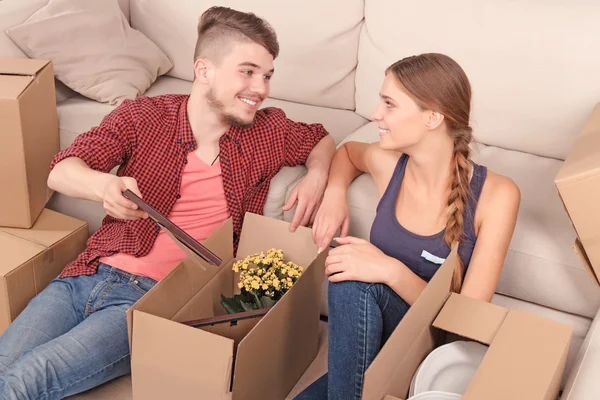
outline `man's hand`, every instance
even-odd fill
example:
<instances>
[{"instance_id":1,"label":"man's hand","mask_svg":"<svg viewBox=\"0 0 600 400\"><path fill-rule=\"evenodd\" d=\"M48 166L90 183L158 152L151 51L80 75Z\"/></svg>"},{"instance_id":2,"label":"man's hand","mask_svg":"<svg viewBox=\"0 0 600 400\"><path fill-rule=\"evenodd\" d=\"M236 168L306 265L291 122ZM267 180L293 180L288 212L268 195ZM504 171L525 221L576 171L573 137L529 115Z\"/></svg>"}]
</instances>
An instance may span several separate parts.
<instances>
[{"instance_id":1,"label":"man's hand","mask_svg":"<svg viewBox=\"0 0 600 400\"><path fill-rule=\"evenodd\" d=\"M349 210L345 190L339 190L330 186L324 193L323 201L317 211L312 229L313 242L317 244L319 253L329 246L337 231L341 229L340 235L342 238L348 236L349 226Z\"/></svg>"},{"instance_id":2,"label":"man's hand","mask_svg":"<svg viewBox=\"0 0 600 400\"><path fill-rule=\"evenodd\" d=\"M120 177L109 174L104 174L98 184L98 195L102 200L104 208L108 215L116 218L123 219L136 220L142 218L148 218L148 214L141 210L139 210L137 205L131 201L125 198L122 194L127 188L141 198L142 197L135 179L130 177Z\"/></svg>"},{"instance_id":3,"label":"man's hand","mask_svg":"<svg viewBox=\"0 0 600 400\"><path fill-rule=\"evenodd\" d=\"M289 211L297 201L298 203L290 228L293 233L299 225L306 226L314 221L315 216L321 202L327 183L328 173L317 170L309 170L307 174L292 190L287 202L282 208L283 211Z\"/></svg>"}]
</instances>

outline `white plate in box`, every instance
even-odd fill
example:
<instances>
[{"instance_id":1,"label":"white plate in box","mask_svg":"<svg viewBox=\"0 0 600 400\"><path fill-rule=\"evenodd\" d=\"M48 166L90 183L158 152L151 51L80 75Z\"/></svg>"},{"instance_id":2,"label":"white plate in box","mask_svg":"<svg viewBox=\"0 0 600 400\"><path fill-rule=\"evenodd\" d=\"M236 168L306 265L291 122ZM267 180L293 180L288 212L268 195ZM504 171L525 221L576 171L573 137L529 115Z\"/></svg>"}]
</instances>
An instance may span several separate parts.
<instances>
[{"instance_id":1,"label":"white plate in box","mask_svg":"<svg viewBox=\"0 0 600 400\"><path fill-rule=\"evenodd\" d=\"M457 341L439 347L430 353L421 364L415 377L414 392L415 396L424 392L435 391L459 394L463 395L470 383L486 352L489 347L473 341Z\"/></svg>"},{"instance_id":2,"label":"white plate in box","mask_svg":"<svg viewBox=\"0 0 600 400\"><path fill-rule=\"evenodd\" d=\"M415 396L409 398L408 400L459 400L463 397L459 394L437 391L430 391L428 392L424 392Z\"/></svg>"}]
</instances>

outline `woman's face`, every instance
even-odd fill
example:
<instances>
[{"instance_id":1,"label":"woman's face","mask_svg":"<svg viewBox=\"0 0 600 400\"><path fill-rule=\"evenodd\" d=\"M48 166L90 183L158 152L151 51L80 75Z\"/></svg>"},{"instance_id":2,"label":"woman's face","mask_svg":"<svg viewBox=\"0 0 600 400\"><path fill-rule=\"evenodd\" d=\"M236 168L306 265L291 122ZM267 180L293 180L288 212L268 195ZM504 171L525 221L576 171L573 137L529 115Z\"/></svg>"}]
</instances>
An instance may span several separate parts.
<instances>
[{"instance_id":1,"label":"woman's face","mask_svg":"<svg viewBox=\"0 0 600 400\"><path fill-rule=\"evenodd\" d=\"M420 108L401 86L391 72L385 76L380 95L380 102L372 113L370 117L378 123L381 149L403 151L419 143L428 130L426 124L427 119L426 115L427 111Z\"/></svg>"}]
</instances>

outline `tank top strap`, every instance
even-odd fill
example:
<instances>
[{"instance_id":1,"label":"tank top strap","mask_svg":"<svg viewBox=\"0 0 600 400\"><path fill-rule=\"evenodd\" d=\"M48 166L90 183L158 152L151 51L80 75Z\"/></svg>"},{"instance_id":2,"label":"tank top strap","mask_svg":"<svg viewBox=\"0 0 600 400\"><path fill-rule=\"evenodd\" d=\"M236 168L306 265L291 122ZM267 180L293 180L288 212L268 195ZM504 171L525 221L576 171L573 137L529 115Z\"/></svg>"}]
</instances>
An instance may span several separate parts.
<instances>
[{"instance_id":1,"label":"tank top strap","mask_svg":"<svg viewBox=\"0 0 600 400\"><path fill-rule=\"evenodd\" d=\"M383 204L387 204L391 201L395 205L401 183L403 179L407 163L409 158L407 154L402 154L399 159L396 165L392 176L388 184L386 189L379 202L377 208L377 212Z\"/></svg>"},{"instance_id":2,"label":"tank top strap","mask_svg":"<svg viewBox=\"0 0 600 400\"><path fill-rule=\"evenodd\" d=\"M468 238L474 242L476 240L475 223L475 215L477 207L487 175L487 167L471 162L473 166L473 174L470 183L470 194L464 218L464 230L467 238Z\"/></svg>"}]
</instances>

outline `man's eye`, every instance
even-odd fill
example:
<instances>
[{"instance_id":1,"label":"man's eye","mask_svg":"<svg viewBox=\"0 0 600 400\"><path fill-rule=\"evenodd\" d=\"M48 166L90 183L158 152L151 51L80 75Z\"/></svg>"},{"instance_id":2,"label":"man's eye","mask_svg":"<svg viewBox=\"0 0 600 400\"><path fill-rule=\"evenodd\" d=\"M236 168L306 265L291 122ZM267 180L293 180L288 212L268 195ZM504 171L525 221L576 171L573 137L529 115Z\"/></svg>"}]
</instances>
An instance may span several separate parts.
<instances>
[{"instance_id":1,"label":"man's eye","mask_svg":"<svg viewBox=\"0 0 600 400\"><path fill-rule=\"evenodd\" d=\"M266 79L264 80L270 81L272 77L271 75L268 75L264 77Z\"/></svg>"},{"instance_id":2,"label":"man's eye","mask_svg":"<svg viewBox=\"0 0 600 400\"><path fill-rule=\"evenodd\" d=\"M253 72L249 70L245 70L240 72L244 73L242 74L249 75L249 76L252 75Z\"/></svg>"}]
</instances>

